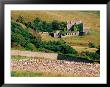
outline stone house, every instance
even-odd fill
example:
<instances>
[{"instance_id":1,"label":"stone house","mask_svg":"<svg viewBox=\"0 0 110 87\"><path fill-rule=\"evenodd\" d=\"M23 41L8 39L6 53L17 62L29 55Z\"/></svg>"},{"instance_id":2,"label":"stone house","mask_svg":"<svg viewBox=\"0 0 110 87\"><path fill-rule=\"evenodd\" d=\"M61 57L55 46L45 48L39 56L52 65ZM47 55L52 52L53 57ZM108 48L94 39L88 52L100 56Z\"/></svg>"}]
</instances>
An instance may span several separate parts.
<instances>
[{"instance_id":1,"label":"stone house","mask_svg":"<svg viewBox=\"0 0 110 87\"><path fill-rule=\"evenodd\" d=\"M74 19L74 20L67 21L67 33L64 35L60 34L60 31L55 31L57 32L53 33L53 37L62 38L62 37L71 36L81 36L87 34L88 34L89 30L89 28L88 27L84 27L83 22L82 21L78 19ZM80 25L78 29L76 30L72 30L75 28L72 28L76 25Z\"/></svg>"}]
</instances>

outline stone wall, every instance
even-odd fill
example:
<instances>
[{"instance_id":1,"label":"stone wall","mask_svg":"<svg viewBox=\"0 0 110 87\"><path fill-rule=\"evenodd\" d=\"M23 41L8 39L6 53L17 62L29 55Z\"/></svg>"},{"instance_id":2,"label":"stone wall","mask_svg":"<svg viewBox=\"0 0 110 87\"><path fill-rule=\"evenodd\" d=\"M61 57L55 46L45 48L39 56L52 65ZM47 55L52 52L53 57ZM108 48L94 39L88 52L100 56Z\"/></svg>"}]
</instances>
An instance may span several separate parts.
<instances>
[{"instance_id":1,"label":"stone wall","mask_svg":"<svg viewBox=\"0 0 110 87\"><path fill-rule=\"evenodd\" d=\"M12 50L11 53L12 56L20 56L33 57L39 57L46 58L57 59L58 55L57 53L50 53L38 52L26 51Z\"/></svg>"}]
</instances>

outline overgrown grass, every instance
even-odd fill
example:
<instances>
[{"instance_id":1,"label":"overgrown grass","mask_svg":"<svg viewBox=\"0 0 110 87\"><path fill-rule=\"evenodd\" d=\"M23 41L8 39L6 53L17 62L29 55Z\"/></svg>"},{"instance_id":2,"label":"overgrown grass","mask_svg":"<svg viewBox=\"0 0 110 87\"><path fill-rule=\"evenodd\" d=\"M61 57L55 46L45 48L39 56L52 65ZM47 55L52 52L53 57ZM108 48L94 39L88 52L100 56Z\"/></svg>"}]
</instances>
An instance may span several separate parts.
<instances>
[{"instance_id":1,"label":"overgrown grass","mask_svg":"<svg viewBox=\"0 0 110 87\"><path fill-rule=\"evenodd\" d=\"M56 59L49 58L37 57L32 57L20 56L11 56L11 61L15 61L24 60L37 59L49 60L53 60L54 61L55 60L56 62Z\"/></svg>"},{"instance_id":2,"label":"overgrown grass","mask_svg":"<svg viewBox=\"0 0 110 87\"><path fill-rule=\"evenodd\" d=\"M54 41L58 41L63 40L68 44L71 46L81 46L85 47L86 46L87 47L89 43L90 42L94 43L97 47L100 43L100 32L98 30L96 31L92 29L90 30L90 34L83 36L72 36L61 38L55 38L48 35L43 34L41 35L41 39L44 41L51 41L49 40Z\"/></svg>"},{"instance_id":3,"label":"overgrown grass","mask_svg":"<svg viewBox=\"0 0 110 87\"><path fill-rule=\"evenodd\" d=\"M49 10L45 11L47 10L43 11L45 10L39 11L35 10L37 11L28 11L30 10L26 11L27 10L21 11L17 11L15 10L11 12L11 15L14 20L16 20L18 16L24 16L22 17L26 18L27 21L31 21L35 19L37 17L38 17L45 21L54 21L52 20L65 21L70 20L74 18L78 18L82 20L84 22L85 26L91 27L91 28L95 29L99 29L100 25L100 18L99 14L100 15L98 11L87 11L89 12L81 11L72 11L74 10L69 11L65 10L66 11L57 11L59 10L55 11L56 10L52 11L47 11Z\"/></svg>"},{"instance_id":4,"label":"overgrown grass","mask_svg":"<svg viewBox=\"0 0 110 87\"><path fill-rule=\"evenodd\" d=\"M71 46L79 53L88 51L91 52L95 52L99 49L95 48L91 48L84 46Z\"/></svg>"},{"instance_id":5,"label":"overgrown grass","mask_svg":"<svg viewBox=\"0 0 110 87\"><path fill-rule=\"evenodd\" d=\"M71 46L80 46L85 47L85 46L87 47L89 43L90 42L94 43L97 47L100 43L100 29L99 31L100 27L100 15L99 13L101 12L97 11L65 11L67 10L63 11L28 11L30 10L26 11L25 10L23 11L15 11L15 10L11 12L11 16L13 20L16 20L19 16L23 16L27 21L32 21L37 17L41 18L44 21L49 21L49 22L54 20L63 21L71 20L75 18L78 18L84 22L84 26L90 27L90 34L85 36L74 36L62 38L61 39L59 38L54 38L50 36L46 35L41 35L42 40L45 41L51 41L49 40L54 41L63 40L68 44ZM19 50L24 50L24 48L20 48L21 49ZM25 28L25 26L21 24L24 28ZM35 51L39 51L41 50L37 50ZM20 49L18 48L16 48L16 49Z\"/></svg>"}]
</instances>

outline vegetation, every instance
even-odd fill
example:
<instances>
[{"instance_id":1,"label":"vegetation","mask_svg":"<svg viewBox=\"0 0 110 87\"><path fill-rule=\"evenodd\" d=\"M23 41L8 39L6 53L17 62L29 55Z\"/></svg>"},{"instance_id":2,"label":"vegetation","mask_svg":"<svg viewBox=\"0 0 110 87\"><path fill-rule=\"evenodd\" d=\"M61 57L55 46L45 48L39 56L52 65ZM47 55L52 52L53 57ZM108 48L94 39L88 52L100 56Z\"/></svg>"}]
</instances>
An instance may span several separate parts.
<instances>
[{"instance_id":1,"label":"vegetation","mask_svg":"<svg viewBox=\"0 0 110 87\"><path fill-rule=\"evenodd\" d=\"M53 32L57 30L64 30L65 27L66 29L66 22L60 22L56 20L54 20L51 22L42 21L41 19L37 17L32 21L30 22L31 21L25 22L27 21L23 18L25 17L20 16L16 19L16 23L17 22L24 24L27 28L31 28L38 32Z\"/></svg>"},{"instance_id":2,"label":"vegetation","mask_svg":"<svg viewBox=\"0 0 110 87\"><path fill-rule=\"evenodd\" d=\"M79 77L84 76L82 77L86 76L84 74L82 75L83 74L78 75L80 74L75 74L69 75L57 73L51 72L37 72L23 71L11 71L11 76L14 77L69 77L74 76L75 77Z\"/></svg>"},{"instance_id":3,"label":"vegetation","mask_svg":"<svg viewBox=\"0 0 110 87\"><path fill-rule=\"evenodd\" d=\"M42 76L42 73L34 72L30 72L24 71L26 72L20 71L12 71L11 74L12 77L35 77L36 76L37 77Z\"/></svg>"},{"instance_id":4,"label":"vegetation","mask_svg":"<svg viewBox=\"0 0 110 87\"><path fill-rule=\"evenodd\" d=\"M100 54L99 54L95 52L91 52L85 51L87 52L82 52L81 55L82 57L86 57L91 60L100 60Z\"/></svg>"},{"instance_id":5,"label":"vegetation","mask_svg":"<svg viewBox=\"0 0 110 87\"><path fill-rule=\"evenodd\" d=\"M89 41L88 46L91 48L96 48L96 45L94 43L90 42Z\"/></svg>"},{"instance_id":6,"label":"vegetation","mask_svg":"<svg viewBox=\"0 0 110 87\"><path fill-rule=\"evenodd\" d=\"M31 11L33 10L27 10L29 11L25 10L21 10L23 11L17 10L13 10L11 11L11 15L13 19L14 20L15 20L20 16L24 17L26 20L27 21L31 21L35 20L36 17L38 17L44 21L52 22L53 20L57 20L61 22L63 21L61 20L66 21L70 20L74 18L78 18L82 20L85 24L85 26L88 26L92 28L93 30L94 28L96 32L100 27L100 17L99 19L100 15L100 11L77 11L67 10L63 11L59 10L61 11L57 10L51 11L47 10L43 11L45 10L40 11L36 10Z\"/></svg>"},{"instance_id":7,"label":"vegetation","mask_svg":"<svg viewBox=\"0 0 110 87\"><path fill-rule=\"evenodd\" d=\"M76 50L71 47L62 41L51 41L45 42L47 41L42 41L40 38L36 37L35 37L30 33L29 33L28 29L23 29L20 25L15 22L12 21L11 24L11 30L12 28L11 34L11 38L12 46L15 46L13 44L19 45L26 49L27 50L34 50L34 51L38 49L36 48L40 48L38 50L46 51L45 50L47 51L48 50L56 52L60 52L61 53L66 54L70 53L73 54L77 53ZM37 20L39 21L38 18Z\"/></svg>"},{"instance_id":8,"label":"vegetation","mask_svg":"<svg viewBox=\"0 0 110 87\"><path fill-rule=\"evenodd\" d=\"M96 48L99 44L99 30L97 30L98 27L100 26L96 25L93 27L95 30L91 29L91 35L90 33L87 37L85 36L67 37L62 39L58 39L47 36L41 37L43 36L38 33L41 32L54 32L59 29L61 34L65 34L66 32L66 20L62 21L59 19L57 20L53 18L51 21L44 20L40 19L43 17L35 17L31 20L26 18L26 16L22 15L22 14L18 16L15 16L14 11L12 13L11 30L11 44L12 48L19 48L27 50L35 51L52 52L56 52L60 54L65 54L67 58L68 55L68 58L73 57L80 58L84 58L90 60L99 60L100 56L99 58L100 52L99 54L100 47L97 51L91 52L83 52L80 54L71 46L87 46L91 48ZM94 16L97 20L93 22L93 20L91 20L92 24L88 24L87 21L84 23L87 23L87 25L91 25L92 27L96 21L100 21L98 19L99 15L96 16L95 13ZM74 26L73 30L77 28L78 29L83 26L77 25L75 26ZM56 12L61 14L63 13L61 12ZM90 40L95 40L92 42L90 42ZM84 13L82 12L78 12L82 14ZM68 11L69 15L71 12L69 13ZM72 15L69 16L72 17ZM51 13L50 11L49 13ZM65 12L64 14L66 14ZM95 23L97 24L99 23ZM19 14L19 11L18 12ZM98 15L98 12L97 13ZM23 27L24 26L26 27Z\"/></svg>"}]
</instances>

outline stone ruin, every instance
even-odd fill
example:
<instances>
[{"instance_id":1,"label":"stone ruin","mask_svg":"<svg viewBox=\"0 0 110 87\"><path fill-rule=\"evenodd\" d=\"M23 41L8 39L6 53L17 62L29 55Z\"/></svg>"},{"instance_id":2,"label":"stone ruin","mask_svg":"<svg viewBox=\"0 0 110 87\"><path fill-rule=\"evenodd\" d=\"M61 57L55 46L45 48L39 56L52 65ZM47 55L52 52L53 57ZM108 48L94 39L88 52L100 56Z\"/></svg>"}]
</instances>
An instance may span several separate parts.
<instances>
[{"instance_id":1,"label":"stone ruin","mask_svg":"<svg viewBox=\"0 0 110 87\"><path fill-rule=\"evenodd\" d=\"M89 30L89 28L88 27L84 27L84 25L82 21L78 19L74 19L74 20L67 21L67 33L64 35L63 35L59 33L61 31L55 31L57 32L53 33L53 37L62 38L62 37L73 36L81 36L87 34L88 34ZM80 29L76 31L72 31L72 27L75 25L79 25L77 24L81 25Z\"/></svg>"}]
</instances>

